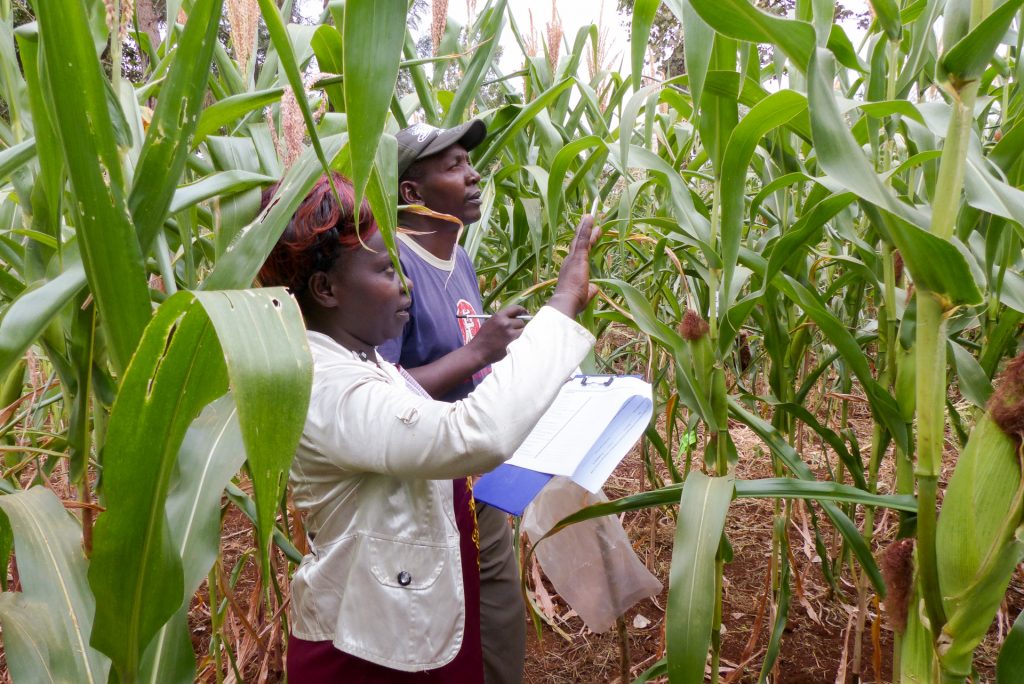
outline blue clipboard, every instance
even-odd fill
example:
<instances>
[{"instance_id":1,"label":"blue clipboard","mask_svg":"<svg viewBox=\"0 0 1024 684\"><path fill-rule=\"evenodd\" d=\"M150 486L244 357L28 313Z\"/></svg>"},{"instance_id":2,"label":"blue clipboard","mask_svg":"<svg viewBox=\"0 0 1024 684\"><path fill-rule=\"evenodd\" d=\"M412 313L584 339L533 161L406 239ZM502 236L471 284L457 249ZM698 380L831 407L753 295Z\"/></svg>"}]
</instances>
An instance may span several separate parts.
<instances>
[{"instance_id":1,"label":"blue clipboard","mask_svg":"<svg viewBox=\"0 0 1024 684\"><path fill-rule=\"evenodd\" d=\"M552 478L552 475L522 468L513 465L503 464L478 480L474 486L474 498L478 501L497 508L516 516L521 516L526 507Z\"/></svg>"}]
</instances>

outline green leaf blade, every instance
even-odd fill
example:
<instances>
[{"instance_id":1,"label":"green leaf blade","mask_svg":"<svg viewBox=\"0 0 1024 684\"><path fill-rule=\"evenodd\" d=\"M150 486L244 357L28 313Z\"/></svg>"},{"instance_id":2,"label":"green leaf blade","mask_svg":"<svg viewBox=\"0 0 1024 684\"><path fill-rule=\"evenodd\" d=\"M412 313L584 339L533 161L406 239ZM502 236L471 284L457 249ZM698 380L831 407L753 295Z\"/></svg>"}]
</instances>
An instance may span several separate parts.
<instances>
[{"instance_id":1,"label":"green leaf blade","mask_svg":"<svg viewBox=\"0 0 1024 684\"><path fill-rule=\"evenodd\" d=\"M351 177L355 194L355 207L359 206L367 184L396 84L405 36L407 3L403 0L348 0L345 9L342 46L343 50L344 78L343 86L351 147Z\"/></svg>"},{"instance_id":2,"label":"green leaf blade","mask_svg":"<svg viewBox=\"0 0 1024 684\"><path fill-rule=\"evenodd\" d=\"M667 614L667 653L669 678L673 681L698 682L703 680L711 634L716 599L715 584L716 558L734 488L733 477L711 478L699 472L691 472L683 486L672 557Z\"/></svg>"}]
</instances>

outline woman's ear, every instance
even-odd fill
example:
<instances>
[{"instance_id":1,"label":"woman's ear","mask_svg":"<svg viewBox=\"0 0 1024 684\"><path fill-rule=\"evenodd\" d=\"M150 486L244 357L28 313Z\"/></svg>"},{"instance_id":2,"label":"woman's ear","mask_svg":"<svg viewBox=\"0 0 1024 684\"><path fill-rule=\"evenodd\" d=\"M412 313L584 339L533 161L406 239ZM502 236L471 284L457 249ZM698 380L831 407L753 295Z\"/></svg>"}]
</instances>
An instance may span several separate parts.
<instances>
[{"instance_id":1,"label":"woman's ear","mask_svg":"<svg viewBox=\"0 0 1024 684\"><path fill-rule=\"evenodd\" d=\"M338 304L337 298L334 293L330 278L326 272L322 271L315 271L309 278L307 285L307 292L310 300L318 306L324 308L336 308Z\"/></svg>"},{"instance_id":2,"label":"woman's ear","mask_svg":"<svg viewBox=\"0 0 1024 684\"><path fill-rule=\"evenodd\" d=\"M418 191L418 188L415 182L410 180L400 181L399 188L399 197L400 203L407 204L422 204L423 200Z\"/></svg>"}]
</instances>

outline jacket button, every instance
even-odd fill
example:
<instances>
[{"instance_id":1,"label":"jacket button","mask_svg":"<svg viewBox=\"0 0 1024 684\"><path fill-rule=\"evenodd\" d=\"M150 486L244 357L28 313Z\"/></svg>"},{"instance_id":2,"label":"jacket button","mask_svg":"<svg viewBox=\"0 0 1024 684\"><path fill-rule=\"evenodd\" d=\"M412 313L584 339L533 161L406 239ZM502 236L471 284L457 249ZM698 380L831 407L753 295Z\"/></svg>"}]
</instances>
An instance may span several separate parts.
<instances>
[{"instance_id":1,"label":"jacket button","mask_svg":"<svg viewBox=\"0 0 1024 684\"><path fill-rule=\"evenodd\" d=\"M397 575L397 579L398 583L402 586L407 586L411 583L412 579L411 574L403 570Z\"/></svg>"}]
</instances>

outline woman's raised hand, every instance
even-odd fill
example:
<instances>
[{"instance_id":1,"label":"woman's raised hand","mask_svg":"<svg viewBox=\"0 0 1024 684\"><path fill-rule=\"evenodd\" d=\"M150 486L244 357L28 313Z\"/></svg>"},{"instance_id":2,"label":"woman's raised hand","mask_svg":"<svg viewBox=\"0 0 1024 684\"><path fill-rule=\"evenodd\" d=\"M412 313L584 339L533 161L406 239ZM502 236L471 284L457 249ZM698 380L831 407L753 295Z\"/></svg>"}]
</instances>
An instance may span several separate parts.
<instances>
[{"instance_id":1,"label":"woman's raised hand","mask_svg":"<svg viewBox=\"0 0 1024 684\"><path fill-rule=\"evenodd\" d=\"M590 282L590 251L600 235L600 228L594 228L594 217L588 213L582 217L569 251L561 267L555 291L548 303L548 305L573 318L585 309L597 292L597 286Z\"/></svg>"}]
</instances>

